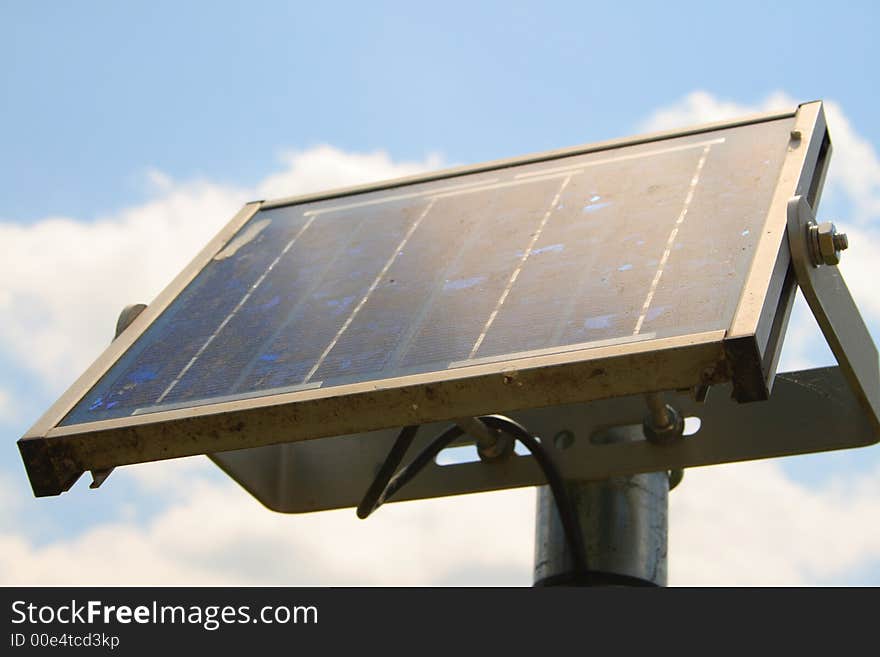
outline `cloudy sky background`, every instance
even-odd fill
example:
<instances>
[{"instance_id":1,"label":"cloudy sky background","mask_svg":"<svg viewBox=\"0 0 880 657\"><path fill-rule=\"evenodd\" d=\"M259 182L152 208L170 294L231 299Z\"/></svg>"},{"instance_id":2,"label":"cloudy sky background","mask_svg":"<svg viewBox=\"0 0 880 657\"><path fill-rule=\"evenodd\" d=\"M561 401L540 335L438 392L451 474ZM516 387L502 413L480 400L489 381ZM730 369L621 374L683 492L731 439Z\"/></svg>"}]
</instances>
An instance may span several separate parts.
<instances>
[{"instance_id":1,"label":"cloudy sky background","mask_svg":"<svg viewBox=\"0 0 880 657\"><path fill-rule=\"evenodd\" d=\"M714 120L825 98L835 149L819 216L837 220L852 243L840 267L876 338L880 338L880 264L880 128L872 121L879 98L870 74L879 52L869 32L879 15L869 2L833 7L807 3L742 4L732 17L695 3L591 8L544 4L538 13L519 3L437 6L428 14L403 4L301 8L294 3L144 4L0 2L0 20L11 34L0 46L0 282L0 429L7 445L0 455L0 584L530 584L535 492L522 490L390 505L363 523L350 509L295 517L268 512L203 457L117 469L99 491L88 491L86 477L63 497L33 499L14 442L107 345L122 306L152 299L244 202ZM880 584L880 448L690 470L671 498L670 584ZM804 303L797 303L780 369L829 364L833 361Z\"/></svg>"}]
</instances>

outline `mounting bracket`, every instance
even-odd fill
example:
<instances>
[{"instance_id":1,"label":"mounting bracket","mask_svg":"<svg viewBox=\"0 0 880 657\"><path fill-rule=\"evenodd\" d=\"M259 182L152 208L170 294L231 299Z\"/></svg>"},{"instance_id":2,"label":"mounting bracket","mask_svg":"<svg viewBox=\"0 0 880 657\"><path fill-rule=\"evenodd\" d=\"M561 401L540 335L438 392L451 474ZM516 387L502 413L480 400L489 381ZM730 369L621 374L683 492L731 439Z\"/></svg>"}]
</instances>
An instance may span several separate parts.
<instances>
[{"instance_id":1,"label":"mounting bracket","mask_svg":"<svg viewBox=\"0 0 880 657\"><path fill-rule=\"evenodd\" d=\"M878 365L878 352L837 266L817 264L811 252L811 230L816 223L813 211L804 197L796 196L789 201L787 228L792 264L795 270L796 279L848 383L876 431L880 431L880 369Z\"/></svg>"}]
</instances>

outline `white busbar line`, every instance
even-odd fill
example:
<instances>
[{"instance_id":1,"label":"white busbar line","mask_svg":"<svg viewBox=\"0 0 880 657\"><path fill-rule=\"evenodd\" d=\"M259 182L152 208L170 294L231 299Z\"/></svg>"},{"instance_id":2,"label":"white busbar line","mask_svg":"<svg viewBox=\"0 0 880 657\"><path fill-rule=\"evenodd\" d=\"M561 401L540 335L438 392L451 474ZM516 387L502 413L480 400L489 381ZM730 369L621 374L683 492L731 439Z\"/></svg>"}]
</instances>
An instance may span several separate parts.
<instances>
[{"instance_id":1,"label":"white busbar line","mask_svg":"<svg viewBox=\"0 0 880 657\"><path fill-rule=\"evenodd\" d=\"M472 359L478 351L502 306L521 272L537 241L540 237L547 223L552 212L558 204L562 193L571 179L571 174L563 179L562 183L533 235L516 268L513 272L504 290L498 300L483 329L469 354L468 359Z\"/></svg>"},{"instance_id":2,"label":"white busbar line","mask_svg":"<svg viewBox=\"0 0 880 657\"><path fill-rule=\"evenodd\" d=\"M306 210L303 214L305 216L312 216L361 207L376 205L401 200L424 197L435 197L438 193L451 192L454 194L456 190L466 190L470 188L483 186L498 181L497 177L491 179L454 186L450 186L415 192L384 197L328 207L310 210Z\"/></svg>"},{"instance_id":3,"label":"white busbar line","mask_svg":"<svg viewBox=\"0 0 880 657\"><path fill-rule=\"evenodd\" d=\"M317 361L302 381L304 383L308 382L321 366L327 357L375 290L422 221L434 205L436 199L432 198L420 215L412 224L394 251L372 283L364 296L359 302L323 352Z\"/></svg>"},{"instance_id":4,"label":"white busbar line","mask_svg":"<svg viewBox=\"0 0 880 657\"><path fill-rule=\"evenodd\" d=\"M666 264L670 256L672 248L680 228L686 217L697 187L701 173L712 145L711 142L705 146L697 165L696 170L691 180L683 207L668 237L665 248L641 311L634 329L633 335L639 334L655 294Z\"/></svg>"},{"instance_id":5,"label":"white busbar line","mask_svg":"<svg viewBox=\"0 0 880 657\"><path fill-rule=\"evenodd\" d=\"M724 143L726 138L716 138L718 139L709 140L654 150L583 162L566 166L549 169L543 169L531 172L522 173L515 176L516 179L527 178L534 176L542 176L550 173L566 171L616 162L649 157L662 154L681 151L701 147L707 147L716 144Z\"/></svg>"},{"instance_id":6,"label":"white busbar line","mask_svg":"<svg viewBox=\"0 0 880 657\"><path fill-rule=\"evenodd\" d=\"M507 353L451 362L447 367L449 369L536 357L558 355L576 351L580 351L624 344L632 344L656 338L656 333L643 333L636 336L630 335L613 338L577 343L524 351Z\"/></svg>"},{"instance_id":7,"label":"white busbar line","mask_svg":"<svg viewBox=\"0 0 880 657\"><path fill-rule=\"evenodd\" d=\"M514 179L461 190L447 193L438 193L432 196L438 199L490 190L515 186L548 180L553 180L565 177L570 177L580 172L567 169L559 173L552 173L545 175L536 176L521 180Z\"/></svg>"},{"instance_id":8,"label":"white busbar line","mask_svg":"<svg viewBox=\"0 0 880 657\"><path fill-rule=\"evenodd\" d=\"M252 285L233 309L225 318L168 386L156 400L154 404L160 404L179 382L224 328L233 318L262 283L282 258L293 246L314 221L315 217L310 217L308 221L300 228L294 236L256 281Z\"/></svg>"},{"instance_id":9,"label":"white busbar line","mask_svg":"<svg viewBox=\"0 0 880 657\"><path fill-rule=\"evenodd\" d=\"M550 179L561 176L555 174L578 173L577 169L615 162L634 159L690 149L713 144L724 143L725 137L698 142L649 151L584 162L556 168L538 170L515 175L513 181L505 181L496 185L498 178L469 183L395 195L321 208L306 210L303 216L313 216L345 210L420 197L443 198L468 193L515 185L515 180L534 178L539 179Z\"/></svg>"}]
</instances>

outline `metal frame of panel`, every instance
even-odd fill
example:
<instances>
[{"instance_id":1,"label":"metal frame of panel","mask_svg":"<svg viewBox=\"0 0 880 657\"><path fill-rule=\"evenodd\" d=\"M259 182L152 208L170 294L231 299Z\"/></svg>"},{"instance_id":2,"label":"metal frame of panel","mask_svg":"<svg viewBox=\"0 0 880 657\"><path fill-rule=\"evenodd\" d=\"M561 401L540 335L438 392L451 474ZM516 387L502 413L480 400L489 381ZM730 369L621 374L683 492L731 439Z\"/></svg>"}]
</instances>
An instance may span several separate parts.
<instances>
[{"instance_id":1,"label":"metal frame of panel","mask_svg":"<svg viewBox=\"0 0 880 657\"><path fill-rule=\"evenodd\" d=\"M777 358L794 291L786 236L786 203L793 195L806 195L815 208L830 149L821 102L812 102L792 112L768 114L692 128L606 142L334 191L268 202L249 202L22 438L19 445L35 495L56 495L68 489L84 471L105 471L119 465L341 435L466 416L600 400L652 391L683 389L732 381L737 401L766 400L773 380ZM465 368L253 398L67 426L57 426L63 418L243 225L260 209L315 201L696 134L795 116L795 124L777 187L730 330L666 338L473 365Z\"/></svg>"},{"instance_id":2,"label":"metal frame of panel","mask_svg":"<svg viewBox=\"0 0 880 657\"><path fill-rule=\"evenodd\" d=\"M724 344L733 367L734 397L740 401L766 400L770 393L784 333L793 301L796 283L787 236L787 204L793 196L804 196L814 210L818 205L831 153L831 144L822 104L816 102L800 105L795 125L792 130L788 156L783 166L769 210L761 240L757 246L745 287Z\"/></svg>"}]
</instances>

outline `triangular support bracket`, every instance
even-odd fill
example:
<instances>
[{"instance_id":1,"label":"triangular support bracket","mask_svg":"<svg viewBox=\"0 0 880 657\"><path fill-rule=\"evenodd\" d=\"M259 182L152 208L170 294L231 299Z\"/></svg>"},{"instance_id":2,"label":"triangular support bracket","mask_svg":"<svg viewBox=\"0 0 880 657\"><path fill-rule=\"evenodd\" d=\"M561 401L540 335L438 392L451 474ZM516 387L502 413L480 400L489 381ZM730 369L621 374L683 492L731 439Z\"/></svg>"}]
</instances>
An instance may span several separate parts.
<instances>
[{"instance_id":1,"label":"triangular support bracket","mask_svg":"<svg viewBox=\"0 0 880 657\"><path fill-rule=\"evenodd\" d=\"M816 225L814 213L804 196L796 196L790 199L787 209L787 230L792 264L798 284L839 365L841 371L876 432L880 432L880 363L877 349L843 278L837 266L828 264L817 264L811 250L812 234Z\"/></svg>"}]
</instances>

